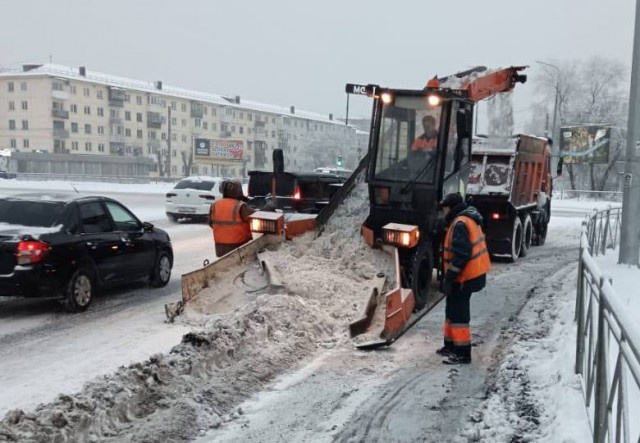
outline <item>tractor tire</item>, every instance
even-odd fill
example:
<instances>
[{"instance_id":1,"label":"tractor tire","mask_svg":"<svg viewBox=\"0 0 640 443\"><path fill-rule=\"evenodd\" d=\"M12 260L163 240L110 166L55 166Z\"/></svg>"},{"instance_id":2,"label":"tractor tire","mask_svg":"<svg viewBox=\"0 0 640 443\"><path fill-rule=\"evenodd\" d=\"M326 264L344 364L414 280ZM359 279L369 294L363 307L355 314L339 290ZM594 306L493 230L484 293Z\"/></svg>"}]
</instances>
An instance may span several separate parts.
<instances>
[{"instance_id":1,"label":"tractor tire","mask_svg":"<svg viewBox=\"0 0 640 443\"><path fill-rule=\"evenodd\" d=\"M427 241L422 241L417 247L413 259L411 270L411 286L414 296L415 302L415 306L414 310L420 310L424 308L428 301L431 287L431 283L433 272L433 251L431 243Z\"/></svg>"}]
</instances>

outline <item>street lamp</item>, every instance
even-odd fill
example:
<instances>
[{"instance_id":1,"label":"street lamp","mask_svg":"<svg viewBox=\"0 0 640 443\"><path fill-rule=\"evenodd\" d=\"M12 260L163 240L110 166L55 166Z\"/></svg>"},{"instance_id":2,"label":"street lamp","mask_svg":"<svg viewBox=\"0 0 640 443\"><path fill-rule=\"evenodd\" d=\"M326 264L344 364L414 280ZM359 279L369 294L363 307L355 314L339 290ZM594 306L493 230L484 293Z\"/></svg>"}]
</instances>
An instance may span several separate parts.
<instances>
[{"instance_id":1,"label":"street lamp","mask_svg":"<svg viewBox=\"0 0 640 443\"><path fill-rule=\"evenodd\" d=\"M554 140L554 144L558 146L559 151L559 140L556 139L556 127L558 107L559 91L560 76L561 72L560 68L555 65L546 62L540 61L536 61L536 63L556 69L557 74L556 78L554 106L552 128L552 139Z\"/></svg>"}]
</instances>

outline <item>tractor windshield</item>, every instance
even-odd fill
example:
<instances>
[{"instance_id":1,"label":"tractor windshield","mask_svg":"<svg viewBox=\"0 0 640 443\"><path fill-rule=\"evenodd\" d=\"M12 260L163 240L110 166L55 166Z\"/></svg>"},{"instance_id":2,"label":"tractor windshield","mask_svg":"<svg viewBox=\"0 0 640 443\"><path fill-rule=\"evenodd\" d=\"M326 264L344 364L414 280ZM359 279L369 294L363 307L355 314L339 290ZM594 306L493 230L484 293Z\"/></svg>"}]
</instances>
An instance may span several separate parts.
<instances>
[{"instance_id":1,"label":"tractor windshield","mask_svg":"<svg viewBox=\"0 0 640 443\"><path fill-rule=\"evenodd\" d=\"M375 178L397 182L410 182L430 184L434 182L437 162L440 122L442 105L432 106L427 103L426 97L421 96L396 96L393 104L383 106L380 123L377 154L375 161Z\"/></svg>"}]
</instances>

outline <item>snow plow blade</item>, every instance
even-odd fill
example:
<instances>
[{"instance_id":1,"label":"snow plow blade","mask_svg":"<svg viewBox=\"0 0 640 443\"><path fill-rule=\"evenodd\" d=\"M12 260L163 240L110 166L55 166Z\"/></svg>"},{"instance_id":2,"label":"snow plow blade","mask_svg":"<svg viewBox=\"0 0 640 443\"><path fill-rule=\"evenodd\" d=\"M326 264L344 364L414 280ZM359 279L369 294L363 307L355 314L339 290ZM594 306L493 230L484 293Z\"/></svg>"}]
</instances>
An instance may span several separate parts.
<instances>
[{"instance_id":1,"label":"snow plow blade","mask_svg":"<svg viewBox=\"0 0 640 443\"><path fill-rule=\"evenodd\" d=\"M235 268L255 262L256 260L260 261L259 252L271 246L275 246L284 241L284 236L263 235L245 244L214 262L206 265L201 268L182 275L181 279L182 293L182 300L165 305L165 312L168 322L173 322L174 318L182 313L184 308L203 288L207 287L209 283L215 276ZM265 270L266 276L275 280L280 279L274 276L270 266L261 261L261 265ZM281 282L270 282L270 284L281 284Z\"/></svg>"},{"instance_id":2,"label":"snow plow blade","mask_svg":"<svg viewBox=\"0 0 640 443\"><path fill-rule=\"evenodd\" d=\"M401 286L399 258L397 249L393 248L396 273L396 283L394 288L387 292L383 292L384 282L384 275L378 274L363 316L350 324L350 335L356 347L364 350L377 348L390 345L414 325L443 299L444 295L438 292L428 299L426 305L420 310L414 313L415 301L412 290Z\"/></svg>"}]
</instances>

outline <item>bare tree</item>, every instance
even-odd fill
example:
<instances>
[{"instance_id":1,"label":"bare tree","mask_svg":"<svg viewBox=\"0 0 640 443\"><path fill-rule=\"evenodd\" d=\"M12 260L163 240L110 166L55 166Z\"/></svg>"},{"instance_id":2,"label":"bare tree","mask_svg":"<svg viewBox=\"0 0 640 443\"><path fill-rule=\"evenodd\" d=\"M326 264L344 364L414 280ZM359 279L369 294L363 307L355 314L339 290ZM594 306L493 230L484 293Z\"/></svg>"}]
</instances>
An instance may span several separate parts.
<instances>
[{"instance_id":1,"label":"bare tree","mask_svg":"<svg viewBox=\"0 0 640 443\"><path fill-rule=\"evenodd\" d=\"M188 153L184 151L181 151L181 157L185 172L185 177L188 177L191 173L191 172L193 165L193 152L191 151Z\"/></svg>"}]
</instances>

